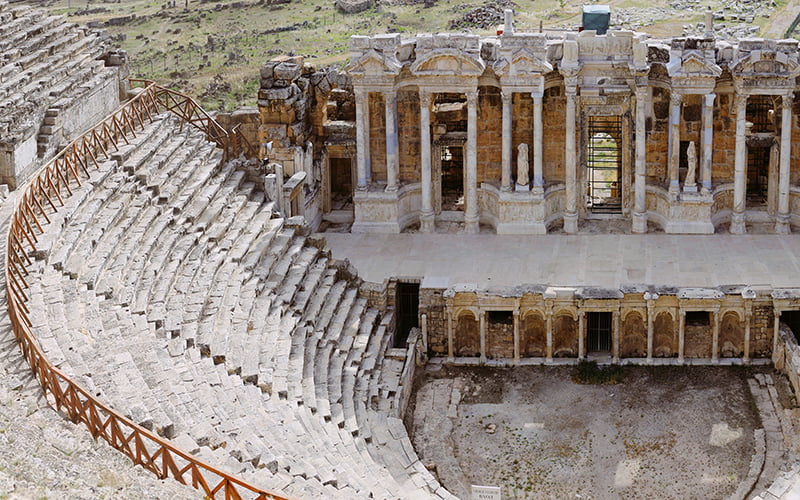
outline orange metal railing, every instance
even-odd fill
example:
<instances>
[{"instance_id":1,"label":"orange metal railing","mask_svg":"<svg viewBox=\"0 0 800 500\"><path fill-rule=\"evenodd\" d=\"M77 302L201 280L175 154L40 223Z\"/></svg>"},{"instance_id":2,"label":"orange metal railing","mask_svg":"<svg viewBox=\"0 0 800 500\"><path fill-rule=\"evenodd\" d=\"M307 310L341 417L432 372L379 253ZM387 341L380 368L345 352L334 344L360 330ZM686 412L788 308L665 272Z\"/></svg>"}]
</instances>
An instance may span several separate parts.
<instances>
[{"instance_id":1,"label":"orange metal railing","mask_svg":"<svg viewBox=\"0 0 800 500\"><path fill-rule=\"evenodd\" d=\"M242 154L251 159L257 157L258 152L240 131L238 126L234 127L231 131L227 131L193 99L186 95L164 87L159 86L148 80L138 79L128 79L133 84L140 84L152 89L155 99L164 109L168 110L182 118L184 122L188 123L206 133L209 140L215 142L224 152L226 161Z\"/></svg>"},{"instance_id":2,"label":"orange metal railing","mask_svg":"<svg viewBox=\"0 0 800 500\"><path fill-rule=\"evenodd\" d=\"M37 250L38 236L44 232L52 214L64 205L64 199L72 193L72 187L81 186L81 177L89 178L89 167L103 157L108 159L110 150L142 130L155 114L166 108L203 131L229 154L234 154L229 135L190 98L148 82L141 92L96 126L71 143L44 166L23 189L11 218L7 239L5 273L9 316L19 347L41 385L46 398L57 410L62 411L75 423L83 423L95 439L101 438L139 464L162 479L170 477L199 489L206 497L233 500L248 498L260 500L285 498L247 483L177 448L169 441L136 424L102 402L56 367L47 359L36 338L30 321L28 271L32 263L30 253Z\"/></svg>"}]
</instances>

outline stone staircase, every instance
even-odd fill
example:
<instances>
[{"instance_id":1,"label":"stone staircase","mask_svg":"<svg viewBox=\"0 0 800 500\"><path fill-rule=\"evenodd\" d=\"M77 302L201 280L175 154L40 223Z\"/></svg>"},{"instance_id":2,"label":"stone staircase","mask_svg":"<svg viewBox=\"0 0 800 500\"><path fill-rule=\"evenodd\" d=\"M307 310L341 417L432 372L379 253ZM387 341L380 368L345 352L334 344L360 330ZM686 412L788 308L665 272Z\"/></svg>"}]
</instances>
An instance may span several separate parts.
<instances>
[{"instance_id":1,"label":"stone staircase","mask_svg":"<svg viewBox=\"0 0 800 500\"><path fill-rule=\"evenodd\" d=\"M301 220L274 217L271 204L235 163L221 164L221 153L189 126L180 131L175 118L161 116L93 173L91 180L73 194L40 240L37 265L30 280L35 333L52 361L123 414L185 449L260 486L300 498L425 498L450 496L419 461L398 415L396 399L403 362L385 357L391 338L392 312L373 309L359 292L360 281L345 264L333 260L320 242L308 238Z\"/></svg>"}]
</instances>

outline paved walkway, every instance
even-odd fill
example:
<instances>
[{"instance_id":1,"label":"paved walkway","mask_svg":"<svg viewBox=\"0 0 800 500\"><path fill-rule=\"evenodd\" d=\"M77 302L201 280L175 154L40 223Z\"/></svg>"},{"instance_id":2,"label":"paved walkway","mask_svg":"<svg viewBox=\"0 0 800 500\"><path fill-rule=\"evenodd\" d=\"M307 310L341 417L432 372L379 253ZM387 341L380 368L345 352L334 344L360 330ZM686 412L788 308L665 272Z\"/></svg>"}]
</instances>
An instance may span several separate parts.
<instances>
[{"instance_id":1,"label":"paved walkway","mask_svg":"<svg viewBox=\"0 0 800 500\"><path fill-rule=\"evenodd\" d=\"M617 234L520 236L444 234L364 234L324 233L334 257L351 261L363 279L379 283L389 277L447 277L450 285L457 283L474 283L482 287L526 284L613 287L629 284L665 285L684 287L710 287L739 284L780 287L800 287L800 235L663 235L621 235Z\"/></svg>"}]
</instances>

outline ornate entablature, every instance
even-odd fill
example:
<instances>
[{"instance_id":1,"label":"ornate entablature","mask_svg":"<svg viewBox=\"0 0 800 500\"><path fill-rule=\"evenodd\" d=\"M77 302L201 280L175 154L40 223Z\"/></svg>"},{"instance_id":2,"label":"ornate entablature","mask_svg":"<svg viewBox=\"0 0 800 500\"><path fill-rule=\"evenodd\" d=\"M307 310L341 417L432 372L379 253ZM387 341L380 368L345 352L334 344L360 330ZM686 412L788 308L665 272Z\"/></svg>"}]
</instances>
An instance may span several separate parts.
<instances>
[{"instance_id":1,"label":"ornate entablature","mask_svg":"<svg viewBox=\"0 0 800 500\"><path fill-rule=\"evenodd\" d=\"M732 60L729 65L737 93L757 95L762 94L790 94L794 92L796 85L796 78L800 73L800 64L798 64L798 40L784 40L747 39L741 41L734 51Z\"/></svg>"},{"instance_id":2,"label":"ornate entablature","mask_svg":"<svg viewBox=\"0 0 800 500\"><path fill-rule=\"evenodd\" d=\"M500 45L498 51L498 57L492 67L495 73L500 79L501 85L505 88L512 88L518 91L528 91L540 94L544 92L544 75L553 71L553 66L547 59L547 40L543 34L509 34L499 38Z\"/></svg>"},{"instance_id":3,"label":"ornate entablature","mask_svg":"<svg viewBox=\"0 0 800 500\"><path fill-rule=\"evenodd\" d=\"M359 36L351 36L350 45L351 63L344 69L358 82L365 85L375 86L392 85L395 78L400 72L403 67L397 57L398 48L401 40L399 35L380 35L375 37Z\"/></svg>"},{"instance_id":4,"label":"ornate entablature","mask_svg":"<svg viewBox=\"0 0 800 500\"><path fill-rule=\"evenodd\" d=\"M713 92L717 79L722 73L722 68L716 64L715 43L713 38L677 38L672 40L670 55L670 60L666 67L672 82L672 88L680 94L705 94Z\"/></svg>"}]
</instances>

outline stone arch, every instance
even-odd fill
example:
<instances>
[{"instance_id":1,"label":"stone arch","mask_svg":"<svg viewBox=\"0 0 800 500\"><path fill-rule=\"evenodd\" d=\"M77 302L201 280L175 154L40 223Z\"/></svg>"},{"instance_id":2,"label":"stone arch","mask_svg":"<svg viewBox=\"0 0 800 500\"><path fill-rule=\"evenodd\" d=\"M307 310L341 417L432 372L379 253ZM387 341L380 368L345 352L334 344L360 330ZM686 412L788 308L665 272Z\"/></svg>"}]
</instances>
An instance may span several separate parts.
<instances>
[{"instance_id":1,"label":"stone arch","mask_svg":"<svg viewBox=\"0 0 800 500\"><path fill-rule=\"evenodd\" d=\"M572 312L563 311L553 318L553 357L573 357L577 356L578 350L578 321L573 317Z\"/></svg>"},{"instance_id":2,"label":"stone arch","mask_svg":"<svg viewBox=\"0 0 800 500\"><path fill-rule=\"evenodd\" d=\"M647 329L642 314L637 311L629 311L624 317L621 327L621 331L619 335L620 343L619 351L620 357L645 357L647 354Z\"/></svg>"},{"instance_id":3,"label":"stone arch","mask_svg":"<svg viewBox=\"0 0 800 500\"><path fill-rule=\"evenodd\" d=\"M719 356L724 358L737 357L742 357L744 354L744 333L745 327L738 311L726 311L723 316L720 325L718 341Z\"/></svg>"},{"instance_id":4,"label":"stone arch","mask_svg":"<svg viewBox=\"0 0 800 500\"><path fill-rule=\"evenodd\" d=\"M653 341L653 357L672 357L677 355L678 348L677 341L677 333L674 320L671 313L667 311L662 311L657 314L654 322Z\"/></svg>"},{"instance_id":5,"label":"stone arch","mask_svg":"<svg viewBox=\"0 0 800 500\"><path fill-rule=\"evenodd\" d=\"M530 312L524 316L522 323L520 347L520 355L523 357L544 357L546 353L547 338L546 321L540 312Z\"/></svg>"},{"instance_id":6,"label":"stone arch","mask_svg":"<svg viewBox=\"0 0 800 500\"><path fill-rule=\"evenodd\" d=\"M457 316L454 346L455 355L459 357L476 357L480 356L480 330L478 321L475 314L471 311L467 310L462 312Z\"/></svg>"}]
</instances>

